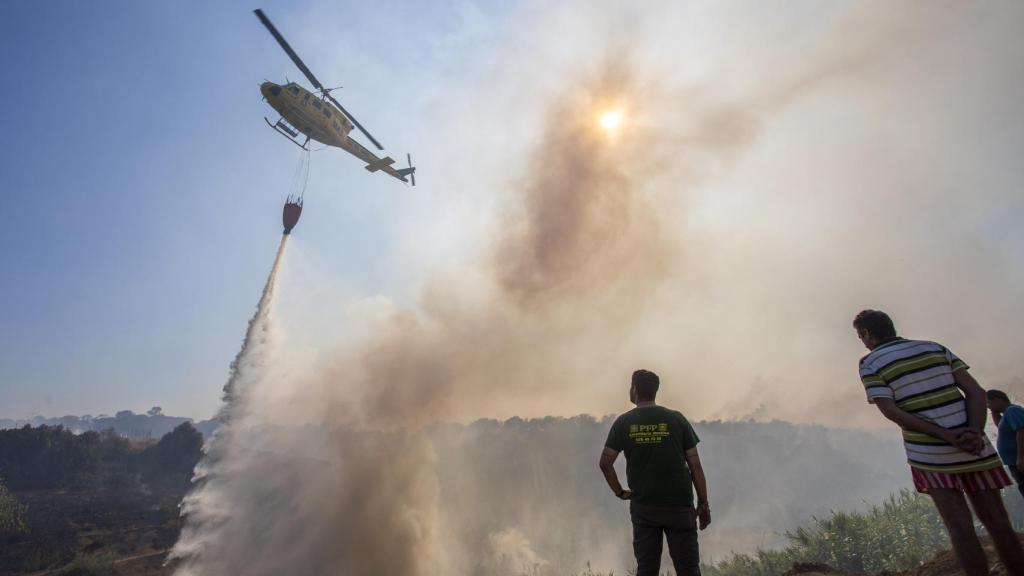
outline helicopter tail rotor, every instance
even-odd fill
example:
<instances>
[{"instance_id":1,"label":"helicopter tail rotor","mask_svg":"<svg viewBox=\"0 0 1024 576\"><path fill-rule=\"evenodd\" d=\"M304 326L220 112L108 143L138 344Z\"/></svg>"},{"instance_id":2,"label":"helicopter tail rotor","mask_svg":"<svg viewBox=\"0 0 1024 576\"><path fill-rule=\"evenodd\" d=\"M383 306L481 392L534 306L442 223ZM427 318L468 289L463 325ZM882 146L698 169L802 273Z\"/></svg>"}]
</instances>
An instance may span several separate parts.
<instances>
[{"instance_id":1,"label":"helicopter tail rotor","mask_svg":"<svg viewBox=\"0 0 1024 576\"><path fill-rule=\"evenodd\" d=\"M415 174L416 168L412 165L411 158L411 154L407 154L408 168L400 169L395 171L401 176L403 181L406 176L410 177L412 186L416 186L416 181Z\"/></svg>"}]
</instances>

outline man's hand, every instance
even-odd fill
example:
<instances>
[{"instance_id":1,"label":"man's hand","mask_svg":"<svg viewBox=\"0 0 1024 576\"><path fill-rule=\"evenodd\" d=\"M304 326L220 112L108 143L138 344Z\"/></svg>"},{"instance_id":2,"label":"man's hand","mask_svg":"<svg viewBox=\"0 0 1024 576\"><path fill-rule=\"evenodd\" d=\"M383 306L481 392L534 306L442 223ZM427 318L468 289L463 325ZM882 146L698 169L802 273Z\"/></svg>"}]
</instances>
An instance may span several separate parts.
<instances>
[{"instance_id":1,"label":"man's hand","mask_svg":"<svg viewBox=\"0 0 1024 576\"><path fill-rule=\"evenodd\" d=\"M711 522L710 507L708 502L702 502L698 504L696 511L698 518L700 530L704 530L709 526Z\"/></svg>"},{"instance_id":2,"label":"man's hand","mask_svg":"<svg viewBox=\"0 0 1024 576\"><path fill-rule=\"evenodd\" d=\"M969 428L960 428L950 431L953 432L951 443L956 447L966 452L977 455L981 454L985 447L984 437L979 432Z\"/></svg>"},{"instance_id":3,"label":"man's hand","mask_svg":"<svg viewBox=\"0 0 1024 576\"><path fill-rule=\"evenodd\" d=\"M705 529L710 523L710 507L708 503L708 496L707 483L706 479L697 448L695 446L685 451L686 461L691 473L691 477L696 493L698 504L696 511L699 519L699 526L701 530Z\"/></svg>"},{"instance_id":4,"label":"man's hand","mask_svg":"<svg viewBox=\"0 0 1024 576\"><path fill-rule=\"evenodd\" d=\"M631 490L622 488L614 468L614 462L620 452L606 446L603 450L600 457L599 466L612 493L622 500L629 500L633 494Z\"/></svg>"}]
</instances>

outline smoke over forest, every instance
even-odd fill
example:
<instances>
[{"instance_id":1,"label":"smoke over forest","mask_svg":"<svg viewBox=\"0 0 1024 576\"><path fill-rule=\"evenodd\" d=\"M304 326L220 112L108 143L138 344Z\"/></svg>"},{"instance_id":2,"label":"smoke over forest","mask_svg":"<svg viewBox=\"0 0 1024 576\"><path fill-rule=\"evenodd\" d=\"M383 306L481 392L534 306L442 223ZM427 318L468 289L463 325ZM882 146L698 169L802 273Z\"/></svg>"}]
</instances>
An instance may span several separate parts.
<instances>
[{"instance_id":1,"label":"smoke over forest","mask_svg":"<svg viewBox=\"0 0 1024 576\"><path fill-rule=\"evenodd\" d=\"M624 503L611 498L596 467L595 438L604 438L612 418L579 417L437 425L422 431L425 453L414 450L415 442L396 433L287 427L248 431L261 456L245 459L245 481L222 479L217 497L224 509L215 530L187 536L180 551L195 553L198 546L211 545L186 572L212 573L242 566L255 573L269 573L287 566L302 567L310 573L348 573L373 568L387 573L444 569L455 573L516 575L538 569L541 574L577 573L588 561L595 567L626 568L630 562L628 511ZM702 534L701 544L705 560L721 560L731 551L781 544L784 531L835 509L852 509L884 499L904 478L902 448L897 438L870 432L795 426L786 423L704 422L695 425L708 458L707 471L715 491L715 529ZM420 454L423 459L409 460L408 454Z\"/></svg>"},{"instance_id":2,"label":"smoke over forest","mask_svg":"<svg viewBox=\"0 0 1024 576\"><path fill-rule=\"evenodd\" d=\"M284 337L241 352L225 412L227 423L214 440L184 510L190 520L176 550L183 574L279 574L301 565L309 573L374 574L513 573L524 565L577 569L584 560L619 569L628 551L624 517L602 490L596 462L609 421L591 418L446 428L450 421L623 411L629 372L643 366L663 374L661 401L697 419L757 417L852 426L874 422L853 372L859 349L848 322L861 307L888 308L909 335L941 339L977 366L983 383L1014 386L1013 345L994 349L984 342L1017 342L1006 319L1020 312L1021 261L1001 247L1014 232L1000 216L1021 203L1013 188L1023 174L1007 151L1022 149L1021 115L1009 113L1024 94L1013 19L951 2L943 7L875 4L815 16L821 27L807 31L762 13L766 26L747 27L726 7L721 17L744 35L740 50L697 53L686 42L708 15L647 8L644 13L572 9L595 29L560 28L571 9L513 14L516 29L530 29L533 46L510 32L492 49L490 64L508 73L453 98L459 105L475 97L473 125L485 132L534 111L538 129L531 140L509 125L516 170L502 179L467 173L491 184L496 211L472 254L457 265L428 270L413 304L369 302L353 337L301 369ZM706 453L713 494L759 495L764 526L793 519L766 503L801 481L801 466L814 461L799 428L785 444L753 451L758 438L730 437L728 424L707 425ZM882 440L823 452L838 456L802 495L827 501L847 473L868 476L865 464L903 472ZM726 512L706 537L707 549L722 554L730 542L757 545L752 534L739 534ZM615 132L601 130L594 119L607 108L624 109L625 124ZM454 154L473 144L472 128L460 128ZM704 62L705 70L683 67L672 75L675 58ZM548 63L551 73L515 66L523 60ZM582 55L588 64L571 70L560 63ZM768 468L757 458L790 463L787 469ZM580 34L560 49L555 40L568 33ZM272 335L278 318L271 311L264 328ZM455 166L451 181L464 182L468 175ZM900 480L877 473L894 491ZM532 94L513 102L512 90ZM873 483L864 498L882 493Z\"/></svg>"}]
</instances>

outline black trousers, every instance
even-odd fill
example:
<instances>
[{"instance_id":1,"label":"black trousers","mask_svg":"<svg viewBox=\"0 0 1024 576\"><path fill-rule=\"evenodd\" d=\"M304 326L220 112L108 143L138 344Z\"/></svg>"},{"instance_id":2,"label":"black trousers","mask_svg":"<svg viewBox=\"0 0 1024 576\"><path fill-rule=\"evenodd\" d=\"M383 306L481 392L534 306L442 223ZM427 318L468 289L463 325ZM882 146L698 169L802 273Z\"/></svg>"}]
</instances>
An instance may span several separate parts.
<instances>
[{"instance_id":1,"label":"black trousers","mask_svg":"<svg viewBox=\"0 0 1024 576\"><path fill-rule=\"evenodd\" d=\"M633 547L638 566L635 576L658 576L661 564L663 535L668 542L669 551L677 576L700 576L696 513L694 507L659 507L630 502L630 511L633 528Z\"/></svg>"}]
</instances>

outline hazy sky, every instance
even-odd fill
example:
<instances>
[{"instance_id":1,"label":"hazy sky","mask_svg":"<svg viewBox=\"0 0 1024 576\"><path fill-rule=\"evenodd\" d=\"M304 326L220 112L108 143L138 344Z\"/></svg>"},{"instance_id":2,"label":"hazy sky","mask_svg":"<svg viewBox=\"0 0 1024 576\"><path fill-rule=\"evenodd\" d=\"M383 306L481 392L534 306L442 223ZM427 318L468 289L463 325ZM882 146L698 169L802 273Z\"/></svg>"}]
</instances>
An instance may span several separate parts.
<instances>
[{"instance_id":1,"label":"hazy sky","mask_svg":"<svg viewBox=\"0 0 1024 576\"><path fill-rule=\"evenodd\" d=\"M435 270L473 270L492 243L493 232L543 137L552 99L614 60L636 77L632 119L663 128L659 142L637 142L622 158L656 158L672 165L649 188L680 252L643 319L621 353L701 389L691 406L697 417L773 416L843 423L850 402L858 424L876 417L863 405L853 369L861 351L848 324L853 312L867 306L891 309L907 334L947 341L992 385L1016 386L1024 260L1021 226L1024 135L1020 11L1012 2L890 11L885 4L735 3L596 4L500 3L281 3L262 6L325 85L344 85L335 94L397 157L410 150L419 167L417 189L366 173L355 160L334 149L314 153L305 212L292 240L280 291L282 326L298 356L316 365L345 339L361 337L361 318L421 303L421 287ZM259 99L261 80L304 80L243 3L4 3L0 4L0 39L8 87L0 96L6 115L0 181L8 240L0 270L0 417L107 412L161 405L168 414L211 416L272 260L280 231L280 204L291 189L299 151L264 126L273 111ZM551 412L617 411L623 399L603 400L629 370L616 364L595 393L579 388ZM509 408L482 407L479 416L507 415Z\"/></svg>"}]
</instances>

